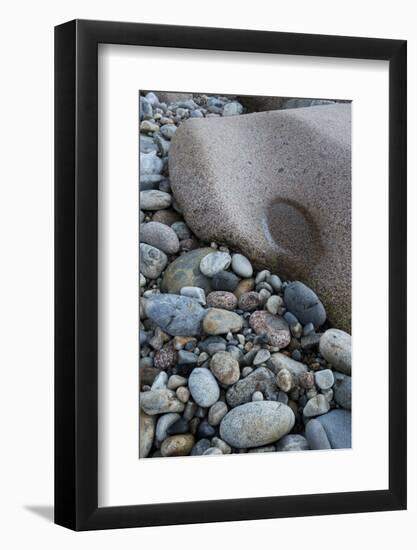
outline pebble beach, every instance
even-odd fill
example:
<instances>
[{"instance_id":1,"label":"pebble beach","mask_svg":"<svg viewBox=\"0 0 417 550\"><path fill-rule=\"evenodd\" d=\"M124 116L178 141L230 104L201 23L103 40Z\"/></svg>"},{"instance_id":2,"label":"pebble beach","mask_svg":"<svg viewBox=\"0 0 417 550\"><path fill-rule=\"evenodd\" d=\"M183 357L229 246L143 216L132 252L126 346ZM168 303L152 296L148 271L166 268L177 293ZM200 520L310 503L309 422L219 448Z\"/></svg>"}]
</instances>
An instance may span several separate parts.
<instances>
[{"instance_id":1,"label":"pebble beach","mask_svg":"<svg viewBox=\"0 0 417 550\"><path fill-rule=\"evenodd\" d=\"M243 254L239 247L232 248L219 241L202 241L189 227L171 186L169 170L169 151L177 129L190 118L239 117L250 112L236 97L215 95L147 92L139 96L140 167L140 241L139 248L140 326L139 403L140 413L139 458L187 456L215 456L242 453L286 452L350 448L351 444L351 335L330 323L320 296L301 280L291 279ZM294 99L286 108L308 108L308 104L294 105Z\"/></svg>"}]
</instances>

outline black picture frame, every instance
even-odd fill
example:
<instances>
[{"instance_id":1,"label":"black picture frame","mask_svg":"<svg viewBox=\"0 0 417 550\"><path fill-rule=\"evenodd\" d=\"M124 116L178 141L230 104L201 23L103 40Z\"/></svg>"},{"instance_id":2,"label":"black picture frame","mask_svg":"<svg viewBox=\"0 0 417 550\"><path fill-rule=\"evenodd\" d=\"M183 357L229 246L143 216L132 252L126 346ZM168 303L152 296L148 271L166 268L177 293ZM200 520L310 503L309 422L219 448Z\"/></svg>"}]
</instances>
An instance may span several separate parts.
<instances>
[{"instance_id":1,"label":"black picture frame","mask_svg":"<svg viewBox=\"0 0 417 550\"><path fill-rule=\"evenodd\" d=\"M55 392L55 523L74 530L86 530L333 514L406 509L406 175L406 40L396 40L241 30L79 20L74 20L55 27ZM98 45L103 43L329 57L383 60L389 61L389 341L396 343L389 348L389 488L385 490L270 497L113 507L98 507L98 352L97 348L98 306L97 278L98 274Z\"/></svg>"}]
</instances>

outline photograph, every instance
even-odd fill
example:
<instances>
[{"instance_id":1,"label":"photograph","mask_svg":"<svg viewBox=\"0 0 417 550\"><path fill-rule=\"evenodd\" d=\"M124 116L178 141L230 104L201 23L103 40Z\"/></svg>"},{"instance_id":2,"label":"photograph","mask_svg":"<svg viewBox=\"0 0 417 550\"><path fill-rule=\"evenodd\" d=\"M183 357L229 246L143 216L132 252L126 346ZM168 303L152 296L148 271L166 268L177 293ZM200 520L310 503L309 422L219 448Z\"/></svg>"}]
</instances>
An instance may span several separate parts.
<instances>
[{"instance_id":1,"label":"photograph","mask_svg":"<svg viewBox=\"0 0 417 550\"><path fill-rule=\"evenodd\" d=\"M417 500L417 464L417 369L413 363L417 324L417 155L408 153L417 149L417 22L411 2L363 2L339 7L333 1L211 3L74 0L32 2L25 0L2 4L2 143L1 257L2 369L1 419L1 550L51 550L189 550L253 550L264 543L292 550L295 544L318 550L331 543L338 550L360 550L368 539L379 550L392 550L416 538Z\"/></svg>"},{"instance_id":2,"label":"photograph","mask_svg":"<svg viewBox=\"0 0 417 550\"><path fill-rule=\"evenodd\" d=\"M351 449L351 102L348 98L336 99L257 96L151 90L139 90L139 278L140 298L139 419L139 458L200 456L343 449Z\"/></svg>"}]
</instances>

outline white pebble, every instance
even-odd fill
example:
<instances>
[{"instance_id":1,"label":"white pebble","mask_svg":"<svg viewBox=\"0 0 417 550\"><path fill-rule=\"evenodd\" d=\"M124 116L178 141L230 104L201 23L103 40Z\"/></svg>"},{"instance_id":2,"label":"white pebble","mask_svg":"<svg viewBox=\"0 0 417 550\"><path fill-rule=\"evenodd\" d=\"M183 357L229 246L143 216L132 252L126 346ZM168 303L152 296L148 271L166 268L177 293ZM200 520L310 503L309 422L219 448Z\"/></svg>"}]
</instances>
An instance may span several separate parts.
<instances>
[{"instance_id":1,"label":"white pebble","mask_svg":"<svg viewBox=\"0 0 417 550\"><path fill-rule=\"evenodd\" d=\"M266 303L266 310L272 314L277 314L280 307L282 307L283 303L283 299L279 296L275 295L269 297Z\"/></svg>"},{"instance_id":2,"label":"white pebble","mask_svg":"<svg viewBox=\"0 0 417 550\"><path fill-rule=\"evenodd\" d=\"M253 269L251 264L249 260L244 256L240 254L234 254L232 258L232 269L235 273L237 275L244 278L250 278L253 273Z\"/></svg>"},{"instance_id":3,"label":"white pebble","mask_svg":"<svg viewBox=\"0 0 417 550\"><path fill-rule=\"evenodd\" d=\"M210 253L203 258L200 263L200 271L208 277L212 277L219 272L228 268L231 262L231 258L229 254L225 252L214 252Z\"/></svg>"},{"instance_id":4,"label":"white pebble","mask_svg":"<svg viewBox=\"0 0 417 550\"><path fill-rule=\"evenodd\" d=\"M252 395L252 401L256 402L257 401L263 401L264 399L264 397L261 391L255 391Z\"/></svg>"}]
</instances>

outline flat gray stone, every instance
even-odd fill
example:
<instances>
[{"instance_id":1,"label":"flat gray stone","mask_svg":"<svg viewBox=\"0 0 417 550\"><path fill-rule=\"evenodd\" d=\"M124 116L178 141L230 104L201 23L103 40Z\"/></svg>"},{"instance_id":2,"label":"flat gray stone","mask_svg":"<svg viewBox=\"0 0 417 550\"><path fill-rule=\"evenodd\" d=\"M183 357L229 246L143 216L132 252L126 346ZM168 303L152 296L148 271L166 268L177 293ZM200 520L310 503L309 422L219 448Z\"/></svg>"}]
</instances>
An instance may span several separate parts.
<instances>
[{"instance_id":1,"label":"flat gray stone","mask_svg":"<svg viewBox=\"0 0 417 550\"><path fill-rule=\"evenodd\" d=\"M175 392L167 389L162 389L158 390L152 390L140 393L140 405L142 410L148 415L153 415L171 412L182 412L184 409L184 404L177 399Z\"/></svg>"},{"instance_id":2,"label":"flat gray stone","mask_svg":"<svg viewBox=\"0 0 417 550\"><path fill-rule=\"evenodd\" d=\"M267 364L268 368L272 370L275 374L279 374L280 370L284 369L288 370L291 374L295 383L298 384L301 376L308 371L308 367L304 364L289 357L282 353L277 352L277 353L272 354Z\"/></svg>"},{"instance_id":3,"label":"flat gray stone","mask_svg":"<svg viewBox=\"0 0 417 550\"><path fill-rule=\"evenodd\" d=\"M212 405L209 410L208 415L208 421L210 425L215 426L219 425L224 416L227 414L228 410L227 404L221 401L218 401Z\"/></svg>"},{"instance_id":4,"label":"flat gray stone","mask_svg":"<svg viewBox=\"0 0 417 550\"><path fill-rule=\"evenodd\" d=\"M337 409L316 418L321 423L325 431L332 448L351 448L351 412L341 409Z\"/></svg>"},{"instance_id":5,"label":"flat gray stone","mask_svg":"<svg viewBox=\"0 0 417 550\"><path fill-rule=\"evenodd\" d=\"M275 292L280 292L282 287L282 283L280 278L277 275L273 274L269 276L268 276L266 280L271 285Z\"/></svg>"},{"instance_id":6,"label":"flat gray stone","mask_svg":"<svg viewBox=\"0 0 417 550\"><path fill-rule=\"evenodd\" d=\"M207 242L223 242L233 249L238 249L256 266L264 266L288 278L301 280L316 291L325 306L329 321L350 332L351 306L351 106L347 103L218 118L190 119L180 126L173 139L169 157L171 186L187 223L197 236Z\"/></svg>"},{"instance_id":7,"label":"flat gray stone","mask_svg":"<svg viewBox=\"0 0 417 550\"><path fill-rule=\"evenodd\" d=\"M201 260L200 265L200 271L206 276L211 278L220 271L225 270L229 267L231 262L231 258L229 254L224 252L217 251L211 253L207 255Z\"/></svg>"},{"instance_id":8,"label":"flat gray stone","mask_svg":"<svg viewBox=\"0 0 417 550\"><path fill-rule=\"evenodd\" d=\"M189 389L195 403L202 407L211 407L216 402L217 402L220 395L220 390L215 378L208 368L194 368L190 375L188 382Z\"/></svg>"},{"instance_id":9,"label":"flat gray stone","mask_svg":"<svg viewBox=\"0 0 417 550\"><path fill-rule=\"evenodd\" d=\"M326 321L326 313L323 305L315 293L308 287L304 284L298 281L296 281L286 285L284 293L284 300L288 311L295 315L304 326L311 322L315 328L319 327Z\"/></svg>"},{"instance_id":10,"label":"flat gray stone","mask_svg":"<svg viewBox=\"0 0 417 550\"><path fill-rule=\"evenodd\" d=\"M255 357L253 361L253 365L257 366L268 361L271 356L270 352L266 349L262 349L257 352Z\"/></svg>"},{"instance_id":11,"label":"flat gray stone","mask_svg":"<svg viewBox=\"0 0 417 550\"><path fill-rule=\"evenodd\" d=\"M145 174L160 174L163 168L163 164L162 159L158 157L156 151L152 151L148 153L140 153L140 175Z\"/></svg>"},{"instance_id":12,"label":"flat gray stone","mask_svg":"<svg viewBox=\"0 0 417 550\"><path fill-rule=\"evenodd\" d=\"M291 430L294 425L295 419L293 411L287 406L281 403L270 401L258 401L244 404L235 408L228 412L221 422L220 427L220 435L223 440L231 446L237 448L248 448L264 446L277 441Z\"/></svg>"},{"instance_id":13,"label":"flat gray stone","mask_svg":"<svg viewBox=\"0 0 417 550\"><path fill-rule=\"evenodd\" d=\"M153 246L144 243L140 243L139 248L139 252L140 272L146 277L151 279L155 279L159 277L159 276L166 266L168 262L168 258L164 252Z\"/></svg>"},{"instance_id":14,"label":"flat gray stone","mask_svg":"<svg viewBox=\"0 0 417 550\"><path fill-rule=\"evenodd\" d=\"M246 257L241 254L233 254L232 261L232 268L236 275L240 276L238 277L248 278L252 277L253 273L253 268L250 262Z\"/></svg>"},{"instance_id":15,"label":"flat gray stone","mask_svg":"<svg viewBox=\"0 0 417 550\"><path fill-rule=\"evenodd\" d=\"M242 317L235 313L224 309L210 308L203 320L203 329L206 334L213 335L227 334L229 332L239 332L243 325Z\"/></svg>"},{"instance_id":16,"label":"flat gray stone","mask_svg":"<svg viewBox=\"0 0 417 550\"><path fill-rule=\"evenodd\" d=\"M327 413L331 409L328 401L323 394L318 394L318 395L310 399L305 406L303 410L304 417L313 417Z\"/></svg>"},{"instance_id":17,"label":"flat gray stone","mask_svg":"<svg viewBox=\"0 0 417 550\"><path fill-rule=\"evenodd\" d=\"M203 288L207 295L211 290L211 286L210 279L202 274L199 268L200 264L202 258L214 250L210 248L200 248L187 253L177 258L174 262L170 263L165 271L161 286L161 292L179 294L182 287L193 286Z\"/></svg>"},{"instance_id":18,"label":"flat gray stone","mask_svg":"<svg viewBox=\"0 0 417 550\"><path fill-rule=\"evenodd\" d=\"M171 204L172 200L172 196L165 192L151 189L151 190L140 191L140 209L147 211L155 211L164 209L168 208Z\"/></svg>"},{"instance_id":19,"label":"flat gray stone","mask_svg":"<svg viewBox=\"0 0 417 550\"><path fill-rule=\"evenodd\" d=\"M166 224L151 221L140 225L140 242L145 243L157 248L167 254L176 254L179 250L179 240L174 230Z\"/></svg>"},{"instance_id":20,"label":"flat gray stone","mask_svg":"<svg viewBox=\"0 0 417 550\"><path fill-rule=\"evenodd\" d=\"M311 450L322 450L331 449L330 443L323 426L317 419L312 419L307 423L305 431L308 444Z\"/></svg>"},{"instance_id":21,"label":"flat gray stone","mask_svg":"<svg viewBox=\"0 0 417 550\"><path fill-rule=\"evenodd\" d=\"M320 337L319 350L322 356L338 371L347 375L351 375L351 335L338 329L329 329Z\"/></svg>"},{"instance_id":22,"label":"flat gray stone","mask_svg":"<svg viewBox=\"0 0 417 550\"><path fill-rule=\"evenodd\" d=\"M145 309L147 316L159 326L163 331L172 336L191 336L200 334L201 326L201 322L207 312L195 299L171 294L156 294L145 298Z\"/></svg>"}]
</instances>

